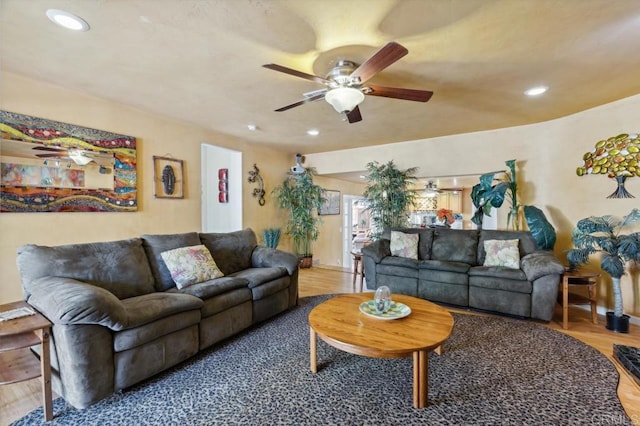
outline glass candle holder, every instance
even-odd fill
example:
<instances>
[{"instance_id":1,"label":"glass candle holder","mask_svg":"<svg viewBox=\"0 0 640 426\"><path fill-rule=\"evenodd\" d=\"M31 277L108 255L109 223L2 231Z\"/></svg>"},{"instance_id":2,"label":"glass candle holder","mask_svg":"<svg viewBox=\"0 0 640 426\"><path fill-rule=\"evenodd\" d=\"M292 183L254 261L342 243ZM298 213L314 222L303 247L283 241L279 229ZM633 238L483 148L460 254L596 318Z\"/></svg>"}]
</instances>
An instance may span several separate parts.
<instances>
[{"instance_id":1,"label":"glass candle holder","mask_svg":"<svg viewBox=\"0 0 640 426\"><path fill-rule=\"evenodd\" d=\"M380 286L376 291L374 300L375 304L375 308L378 313L386 313L390 309L392 301L391 296L391 292L388 286Z\"/></svg>"}]
</instances>

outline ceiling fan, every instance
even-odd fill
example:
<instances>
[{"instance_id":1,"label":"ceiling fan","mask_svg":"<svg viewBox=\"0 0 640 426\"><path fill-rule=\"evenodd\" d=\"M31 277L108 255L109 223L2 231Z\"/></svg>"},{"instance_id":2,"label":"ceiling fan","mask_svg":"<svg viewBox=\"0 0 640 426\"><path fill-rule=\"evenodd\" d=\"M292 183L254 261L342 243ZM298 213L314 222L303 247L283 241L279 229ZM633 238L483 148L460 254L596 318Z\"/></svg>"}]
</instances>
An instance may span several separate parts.
<instances>
[{"instance_id":1,"label":"ceiling fan","mask_svg":"<svg viewBox=\"0 0 640 426\"><path fill-rule=\"evenodd\" d=\"M33 150L48 151L53 153L43 154L35 154L36 157L43 158L68 158L76 163L77 165L84 166L92 162L96 162L94 158L102 156L98 153L94 153L91 151L71 148L71 149L43 146L37 146L32 148Z\"/></svg>"},{"instance_id":2,"label":"ceiling fan","mask_svg":"<svg viewBox=\"0 0 640 426\"><path fill-rule=\"evenodd\" d=\"M346 60L340 60L335 67L331 69L325 78L306 73L275 64L265 64L263 67L323 84L328 88L303 94L304 99L294 103L274 110L280 112L308 103L324 99L339 113L345 113L349 123L354 123L363 120L358 106L364 99L365 95L386 97L421 102L427 102L433 95L432 91L401 88L384 87L365 83L381 71L397 61L409 52L406 48L395 42L389 42L375 53L359 66L353 62Z\"/></svg>"},{"instance_id":3,"label":"ceiling fan","mask_svg":"<svg viewBox=\"0 0 640 426\"><path fill-rule=\"evenodd\" d=\"M439 195L441 191L438 187L433 181L429 181L425 186L425 188L424 192L426 197L431 198L435 197Z\"/></svg>"}]
</instances>

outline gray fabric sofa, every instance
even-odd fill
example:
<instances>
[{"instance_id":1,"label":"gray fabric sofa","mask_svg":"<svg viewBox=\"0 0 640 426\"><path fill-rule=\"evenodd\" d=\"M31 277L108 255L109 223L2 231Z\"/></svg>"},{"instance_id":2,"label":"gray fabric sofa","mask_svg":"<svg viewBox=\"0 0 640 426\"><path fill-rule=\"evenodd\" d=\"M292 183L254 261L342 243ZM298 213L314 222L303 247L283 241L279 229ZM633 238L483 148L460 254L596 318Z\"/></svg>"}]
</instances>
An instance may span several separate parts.
<instances>
[{"instance_id":1,"label":"gray fabric sofa","mask_svg":"<svg viewBox=\"0 0 640 426\"><path fill-rule=\"evenodd\" d=\"M20 272L25 300L52 321L51 357L53 389L75 408L84 408L117 391L133 385L183 361L200 351L253 325L296 305L298 296L298 258L292 254L257 245L255 233L250 229L229 233L150 235L119 241L68 245L53 247L25 245L18 249L17 263ZM161 256L163 251L204 244L225 276L180 289L176 287Z\"/></svg>"},{"instance_id":2,"label":"gray fabric sofa","mask_svg":"<svg viewBox=\"0 0 640 426\"><path fill-rule=\"evenodd\" d=\"M414 296L437 302L547 321L551 319L556 301L559 284L564 268L552 251L540 251L530 233L525 231L461 230L442 228L406 228L397 231L419 234L418 260L392 256L390 248L390 231L386 232L381 239L362 249L366 281L368 289L376 289L381 286L388 286L392 292ZM514 269L496 266L483 266L485 258L484 242L488 240L503 240L518 239L520 258L520 269Z\"/></svg>"}]
</instances>

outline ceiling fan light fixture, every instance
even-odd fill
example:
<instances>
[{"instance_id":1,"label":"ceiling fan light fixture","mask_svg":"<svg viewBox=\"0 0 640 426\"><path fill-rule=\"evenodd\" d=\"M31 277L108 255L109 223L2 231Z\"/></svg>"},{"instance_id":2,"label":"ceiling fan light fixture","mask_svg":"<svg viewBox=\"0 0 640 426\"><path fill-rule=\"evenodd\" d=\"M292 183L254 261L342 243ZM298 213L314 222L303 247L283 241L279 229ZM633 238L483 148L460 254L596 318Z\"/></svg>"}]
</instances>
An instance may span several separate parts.
<instances>
[{"instance_id":1,"label":"ceiling fan light fixture","mask_svg":"<svg viewBox=\"0 0 640 426\"><path fill-rule=\"evenodd\" d=\"M339 88L332 89L327 92L324 99L339 113L349 113L359 105L364 99L364 94L358 89L347 87L337 87Z\"/></svg>"}]
</instances>

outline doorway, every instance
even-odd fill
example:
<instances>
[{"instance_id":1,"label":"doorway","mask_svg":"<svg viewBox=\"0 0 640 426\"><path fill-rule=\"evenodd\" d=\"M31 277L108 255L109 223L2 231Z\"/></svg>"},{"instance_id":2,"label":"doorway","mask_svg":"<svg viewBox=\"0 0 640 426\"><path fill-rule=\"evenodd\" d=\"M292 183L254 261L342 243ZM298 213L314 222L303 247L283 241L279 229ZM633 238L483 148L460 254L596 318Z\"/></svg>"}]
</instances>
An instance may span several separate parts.
<instances>
[{"instance_id":1,"label":"doorway","mask_svg":"<svg viewBox=\"0 0 640 426\"><path fill-rule=\"evenodd\" d=\"M242 152L203 143L201 147L201 177L202 232L229 232L241 230L243 226L242 218L243 214L242 195ZM221 196L221 192L227 193Z\"/></svg>"},{"instance_id":2,"label":"doorway","mask_svg":"<svg viewBox=\"0 0 640 426\"><path fill-rule=\"evenodd\" d=\"M343 210L342 230L343 240L343 259L342 263L347 270L351 271L353 267L353 259L352 252L361 250L364 245L370 242L370 232L371 222L370 213L367 207L365 198L359 195L343 195Z\"/></svg>"}]
</instances>

